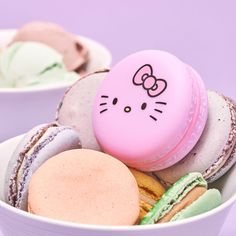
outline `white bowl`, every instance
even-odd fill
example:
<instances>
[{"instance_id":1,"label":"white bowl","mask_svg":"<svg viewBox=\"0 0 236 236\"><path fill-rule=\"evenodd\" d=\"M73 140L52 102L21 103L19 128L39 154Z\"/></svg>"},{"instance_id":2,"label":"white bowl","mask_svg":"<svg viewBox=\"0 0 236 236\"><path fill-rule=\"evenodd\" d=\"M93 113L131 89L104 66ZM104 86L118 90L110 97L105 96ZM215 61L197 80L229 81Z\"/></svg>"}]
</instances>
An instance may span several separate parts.
<instances>
[{"instance_id":1,"label":"white bowl","mask_svg":"<svg viewBox=\"0 0 236 236\"><path fill-rule=\"evenodd\" d=\"M0 89L0 142L10 137L12 137L25 132L37 124L49 122L54 118L57 106L66 89L71 85L71 82L70 83L61 85L60 83L49 87L21 88L23 89L1 88ZM101 69L110 67L111 61L111 54L108 49L99 43L91 39L85 37L79 36L82 42L89 48L90 58L86 71L88 73ZM0 30L0 48L3 48L9 42L16 32L16 30Z\"/></svg>"},{"instance_id":2,"label":"white bowl","mask_svg":"<svg viewBox=\"0 0 236 236\"><path fill-rule=\"evenodd\" d=\"M0 208L0 228L5 236L89 236L158 236L168 236L172 235L177 236L195 236L204 235L214 236L218 235L223 224L230 209L236 201L236 186L235 182L236 176L236 165L223 177L214 184L214 187L217 187L221 191L223 199L223 204L215 209L204 214L184 220L174 222L155 225L139 226L126 226L122 227L108 226L85 225L59 221L37 216L17 209L7 204L3 201L3 193L4 177L7 165L13 150L19 141L21 137L19 136L6 141L0 145Z\"/></svg>"}]
</instances>

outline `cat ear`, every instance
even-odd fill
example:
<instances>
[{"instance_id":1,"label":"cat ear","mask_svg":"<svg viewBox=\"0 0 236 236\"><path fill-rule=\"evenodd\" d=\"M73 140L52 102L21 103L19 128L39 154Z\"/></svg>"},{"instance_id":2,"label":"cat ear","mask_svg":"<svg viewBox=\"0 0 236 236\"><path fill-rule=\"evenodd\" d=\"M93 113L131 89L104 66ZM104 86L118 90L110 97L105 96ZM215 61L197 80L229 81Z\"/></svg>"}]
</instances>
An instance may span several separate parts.
<instances>
[{"instance_id":1,"label":"cat ear","mask_svg":"<svg viewBox=\"0 0 236 236\"><path fill-rule=\"evenodd\" d=\"M146 64L144 65L137 70L133 77L133 82L135 85L139 85L143 84L144 80L149 76L152 76L153 72L152 66L150 64Z\"/></svg>"},{"instance_id":2,"label":"cat ear","mask_svg":"<svg viewBox=\"0 0 236 236\"><path fill-rule=\"evenodd\" d=\"M164 92L167 87L167 82L163 79L157 79L155 85L151 88L147 90L149 96L151 97L155 97L159 95Z\"/></svg>"}]
</instances>

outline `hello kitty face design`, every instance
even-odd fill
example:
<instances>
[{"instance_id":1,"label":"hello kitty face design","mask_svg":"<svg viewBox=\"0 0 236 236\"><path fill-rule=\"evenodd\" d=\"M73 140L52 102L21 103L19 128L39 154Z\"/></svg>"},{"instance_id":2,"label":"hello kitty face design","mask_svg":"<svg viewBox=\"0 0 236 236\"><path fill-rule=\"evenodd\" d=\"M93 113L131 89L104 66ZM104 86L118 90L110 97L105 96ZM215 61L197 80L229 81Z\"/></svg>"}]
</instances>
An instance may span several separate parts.
<instances>
[{"instance_id":1,"label":"hello kitty face design","mask_svg":"<svg viewBox=\"0 0 236 236\"><path fill-rule=\"evenodd\" d=\"M152 114L149 114L149 116L153 121L157 121L158 120L157 115L156 113L160 114L164 113L161 107L167 105L167 102L156 99L160 95L167 89L167 81L154 75L152 66L150 64L146 64L142 66L134 73L132 80L132 86L137 89L143 89L145 92L145 98L147 94L147 96L153 100L155 99L153 107ZM109 110L109 107L108 100L112 99L112 106L116 106L119 102L120 98L119 97L115 97L111 98L109 95L105 94L101 94L100 97L101 101L99 105L100 109L100 114L103 114ZM123 110L126 113L132 113L132 106L130 105L124 105ZM147 102L142 102L140 105L140 110L144 111L149 106Z\"/></svg>"}]
</instances>

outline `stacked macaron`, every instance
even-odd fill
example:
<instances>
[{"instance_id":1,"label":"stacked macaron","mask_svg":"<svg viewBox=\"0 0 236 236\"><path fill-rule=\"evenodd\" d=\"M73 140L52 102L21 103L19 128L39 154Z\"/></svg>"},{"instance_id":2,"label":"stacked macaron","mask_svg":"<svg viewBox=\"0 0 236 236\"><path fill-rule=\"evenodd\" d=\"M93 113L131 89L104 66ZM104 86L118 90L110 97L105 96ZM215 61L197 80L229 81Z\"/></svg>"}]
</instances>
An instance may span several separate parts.
<instances>
[{"instance_id":1,"label":"stacked macaron","mask_svg":"<svg viewBox=\"0 0 236 236\"><path fill-rule=\"evenodd\" d=\"M87 224L115 225L152 224L174 221L191 217L213 209L221 204L221 193L216 189L208 189L208 183L217 180L233 166L236 160L235 150L236 144L236 108L232 100L215 92L207 92L201 78L193 68L167 52L151 50L136 53L126 58L113 67L110 71L104 70L87 75L77 81L65 94L58 107L55 123L51 124L55 130L41 131L45 128L38 127L29 132L19 145L10 161L6 181L6 200L9 204L34 214L61 220ZM63 131L58 137L50 133L57 133L56 130L65 130L68 138L62 137ZM54 149L56 142L58 147Z\"/></svg>"},{"instance_id":2,"label":"stacked macaron","mask_svg":"<svg viewBox=\"0 0 236 236\"><path fill-rule=\"evenodd\" d=\"M81 145L79 134L73 128L52 123L38 126L29 131L22 139L16 148L9 163L6 176L5 198L6 202L15 207L38 215L77 223L109 225L132 225L137 222L139 215L139 190L135 178L127 166L118 160L107 154L89 149L81 149Z\"/></svg>"},{"instance_id":3,"label":"stacked macaron","mask_svg":"<svg viewBox=\"0 0 236 236\"><path fill-rule=\"evenodd\" d=\"M165 189L162 185L162 184L152 177L144 173L134 169L130 168L131 173L132 173L135 178L138 185L139 191L139 195L140 195L139 199L140 208L139 221L143 219L143 218L153 207L160 198L161 198L165 191Z\"/></svg>"},{"instance_id":4,"label":"stacked macaron","mask_svg":"<svg viewBox=\"0 0 236 236\"><path fill-rule=\"evenodd\" d=\"M22 139L16 148L14 152L8 165L8 169L6 173L5 198L8 203L18 208L25 210L27 209L27 202L28 188L30 180L33 174L37 169L40 165L53 156L61 152L72 149L81 148L80 140L78 133L71 128L66 126L59 126L54 123L50 124L43 124L36 127L29 131Z\"/></svg>"},{"instance_id":5,"label":"stacked macaron","mask_svg":"<svg viewBox=\"0 0 236 236\"><path fill-rule=\"evenodd\" d=\"M145 215L141 222L141 224L163 223L187 218L206 212L220 205L221 203L221 197L220 192L216 189L211 189L207 190L207 183L201 174L196 172L192 172L182 177L170 188L165 193L162 197L148 213L149 214Z\"/></svg>"},{"instance_id":6,"label":"stacked macaron","mask_svg":"<svg viewBox=\"0 0 236 236\"><path fill-rule=\"evenodd\" d=\"M233 166L236 161L236 153L235 155L236 147L236 106L233 100L229 98L212 91L208 91L209 111L208 119L202 135L195 147L178 163L166 169L154 173L162 180L165 185L171 185L179 178L189 172L198 171L202 173L204 177L209 183L215 181L228 171Z\"/></svg>"}]
</instances>

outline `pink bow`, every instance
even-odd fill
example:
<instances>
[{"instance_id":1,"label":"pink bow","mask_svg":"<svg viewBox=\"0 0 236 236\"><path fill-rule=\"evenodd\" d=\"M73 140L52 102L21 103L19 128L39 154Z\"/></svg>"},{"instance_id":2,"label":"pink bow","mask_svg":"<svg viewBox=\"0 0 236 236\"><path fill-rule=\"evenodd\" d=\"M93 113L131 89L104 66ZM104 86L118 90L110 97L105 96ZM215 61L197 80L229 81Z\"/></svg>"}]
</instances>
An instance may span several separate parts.
<instances>
[{"instance_id":1,"label":"pink bow","mask_svg":"<svg viewBox=\"0 0 236 236\"><path fill-rule=\"evenodd\" d=\"M163 79L158 78L158 80L153 74L153 70L151 65L150 64L146 64L141 67L138 70L134 75L133 78L133 83L136 85L142 85L142 86L147 92L150 97L155 97L159 95L164 92L167 87L167 82Z\"/></svg>"}]
</instances>

